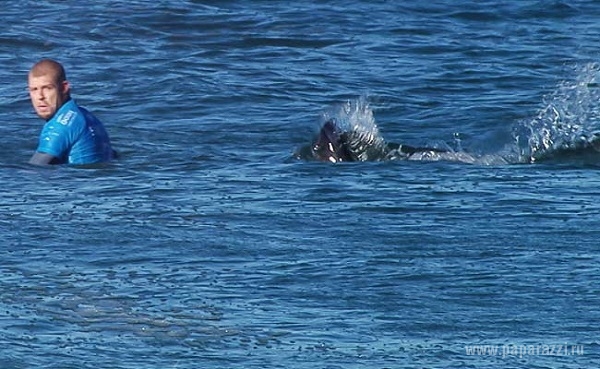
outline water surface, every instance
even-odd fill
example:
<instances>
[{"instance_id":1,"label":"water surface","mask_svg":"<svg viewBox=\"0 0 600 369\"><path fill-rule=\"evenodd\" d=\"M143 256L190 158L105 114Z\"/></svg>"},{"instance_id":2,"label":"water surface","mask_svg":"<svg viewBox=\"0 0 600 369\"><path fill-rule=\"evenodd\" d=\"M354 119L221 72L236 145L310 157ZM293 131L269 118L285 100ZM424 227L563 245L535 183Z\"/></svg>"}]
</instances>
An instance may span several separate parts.
<instances>
[{"instance_id":1,"label":"water surface","mask_svg":"<svg viewBox=\"0 0 600 369\"><path fill-rule=\"evenodd\" d=\"M2 61L0 177L2 181L0 228L4 236L0 244L0 360L3 368L268 368L522 368L592 368L600 362L597 333L600 322L598 291L598 154L576 149L599 129L598 80L599 8L596 1L488 1L461 3L439 0L418 3L339 1L282 3L227 1L86 1L24 1L4 4L0 51ZM103 119L121 159L97 168L37 168L27 165L43 123L33 113L26 91L26 71L41 57L53 57L64 63L77 101ZM295 159L293 153L311 141L325 117L344 103L365 100L381 135L391 142L444 145L478 156L499 154L517 159L509 162L383 161L335 164ZM468 345L564 345L583 345L583 355L466 355Z\"/></svg>"}]
</instances>

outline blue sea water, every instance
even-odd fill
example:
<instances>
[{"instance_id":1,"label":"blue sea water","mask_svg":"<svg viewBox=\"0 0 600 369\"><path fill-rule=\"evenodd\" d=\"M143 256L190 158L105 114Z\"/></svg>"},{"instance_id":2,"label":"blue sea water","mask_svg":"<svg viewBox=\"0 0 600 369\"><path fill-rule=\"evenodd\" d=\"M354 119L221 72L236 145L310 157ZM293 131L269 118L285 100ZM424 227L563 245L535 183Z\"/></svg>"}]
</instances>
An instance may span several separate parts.
<instances>
[{"instance_id":1,"label":"blue sea water","mask_svg":"<svg viewBox=\"0 0 600 369\"><path fill-rule=\"evenodd\" d=\"M40 1L3 2L0 41L0 135L4 137L0 152L0 230L0 368L592 368L600 365L599 171L600 153L583 147L600 133L600 4L594 0L554 1L295 1ZM103 120L120 155L119 161L95 168L28 166L43 122L33 114L26 88L27 71L41 57L53 57L65 64L75 99ZM456 157L326 164L294 153L311 142L325 118L333 115L356 124L374 124L385 141L451 148ZM497 351L469 351L486 347Z\"/></svg>"}]
</instances>

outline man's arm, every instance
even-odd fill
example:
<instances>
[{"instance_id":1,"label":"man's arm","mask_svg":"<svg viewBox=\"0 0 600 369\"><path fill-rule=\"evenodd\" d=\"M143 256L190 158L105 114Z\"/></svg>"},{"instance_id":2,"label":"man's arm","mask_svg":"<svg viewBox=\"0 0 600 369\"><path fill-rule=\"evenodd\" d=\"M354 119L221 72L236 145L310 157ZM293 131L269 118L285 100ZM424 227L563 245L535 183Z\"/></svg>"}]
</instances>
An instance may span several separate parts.
<instances>
[{"instance_id":1,"label":"man's arm","mask_svg":"<svg viewBox=\"0 0 600 369\"><path fill-rule=\"evenodd\" d=\"M36 151L31 158L29 162L30 164L37 165L42 165L59 164L59 159L49 154Z\"/></svg>"}]
</instances>

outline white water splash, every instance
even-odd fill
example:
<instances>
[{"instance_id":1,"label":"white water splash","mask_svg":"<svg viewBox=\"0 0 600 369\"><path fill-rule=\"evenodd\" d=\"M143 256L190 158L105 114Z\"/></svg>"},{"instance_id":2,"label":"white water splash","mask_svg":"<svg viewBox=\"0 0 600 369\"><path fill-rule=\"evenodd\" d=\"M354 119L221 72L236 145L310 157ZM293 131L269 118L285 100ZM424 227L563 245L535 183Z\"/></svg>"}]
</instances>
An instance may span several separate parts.
<instances>
[{"instance_id":1,"label":"white water splash","mask_svg":"<svg viewBox=\"0 0 600 369\"><path fill-rule=\"evenodd\" d=\"M552 157L558 152L575 150L587 147L600 136L600 63L590 63L578 69L576 80L561 83L553 93L545 97L543 105L534 119L522 122L515 127L514 134L521 162L534 162L541 159Z\"/></svg>"},{"instance_id":2,"label":"white water splash","mask_svg":"<svg viewBox=\"0 0 600 369\"><path fill-rule=\"evenodd\" d=\"M357 154L359 161L375 160L379 160L383 159L386 143L380 133L374 118L373 111L368 102L366 97L362 97L354 100L350 100L343 104L336 106L330 111L323 113L323 122L333 118L342 132L351 132L350 140L349 144L353 152Z\"/></svg>"},{"instance_id":3,"label":"white water splash","mask_svg":"<svg viewBox=\"0 0 600 369\"><path fill-rule=\"evenodd\" d=\"M356 153L359 161L376 160L386 160L451 161L484 165L501 165L513 163L532 163L542 160L557 158L591 148L600 152L600 63L589 63L577 69L576 78L559 84L555 91L544 98L542 106L533 119L518 122L513 129L514 142L507 145L500 152L477 155L450 149L444 152L426 151L407 156L389 149L376 124L373 112L366 98L362 97L336 106L323 114L323 122L333 118L342 132L353 132L350 142L352 151Z\"/></svg>"},{"instance_id":4,"label":"white water splash","mask_svg":"<svg viewBox=\"0 0 600 369\"><path fill-rule=\"evenodd\" d=\"M375 121L374 115L366 97L361 97L335 106L321 116L323 122L333 119L342 132L351 132L349 145L353 153L357 155L358 161L365 161L372 160L376 161L389 160L434 161L448 161L475 164L490 165L507 164L506 158L498 155L490 155L476 156L462 151L455 151L446 146L447 151L423 151L409 155L389 148L386 141L381 134Z\"/></svg>"}]
</instances>

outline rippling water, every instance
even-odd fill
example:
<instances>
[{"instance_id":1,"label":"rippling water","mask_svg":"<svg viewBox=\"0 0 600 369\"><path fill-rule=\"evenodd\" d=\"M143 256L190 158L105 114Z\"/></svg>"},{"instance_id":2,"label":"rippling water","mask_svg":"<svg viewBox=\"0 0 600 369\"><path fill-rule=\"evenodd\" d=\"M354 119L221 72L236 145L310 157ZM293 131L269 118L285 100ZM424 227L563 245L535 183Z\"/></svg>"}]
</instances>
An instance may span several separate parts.
<instances>
[{"instance_id":1,"label":"rippling water","mask_svg":"<svg viewBox=\"0 0 600 369\"><path fill-rule=\"evenodd\" d=\"M317 368L499 368L590 368L600 364L598 333L600 220L598 164L600 153L582 146L600 130L599 6L597 1L486 1L459 3L443 0L423 2L299 1L293 3L225 1L23 1L3 4L0 46L2 84L0 88L1 147L0 242L0 368ZM34 116L26 91L26 76L31 65L41 57L54 57L65 64L76 100L96 113L105 123L121 159L99 168L35 168L27 164L43 122ZM381 135L391 142L445 146L481 159L468 164L451 160L383 161L332 164L293 158L297 149L310 143L323 120L342 104L368 100L364 116L373 118ZM502 348L537 346L574 345L583 349L572 355L502 352ZM499 355L468 355L471 345L499 345Z\"/></svg>"}]
</instances>

